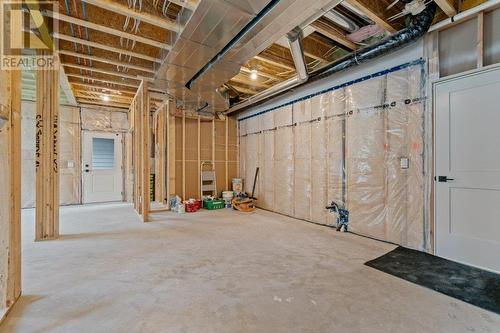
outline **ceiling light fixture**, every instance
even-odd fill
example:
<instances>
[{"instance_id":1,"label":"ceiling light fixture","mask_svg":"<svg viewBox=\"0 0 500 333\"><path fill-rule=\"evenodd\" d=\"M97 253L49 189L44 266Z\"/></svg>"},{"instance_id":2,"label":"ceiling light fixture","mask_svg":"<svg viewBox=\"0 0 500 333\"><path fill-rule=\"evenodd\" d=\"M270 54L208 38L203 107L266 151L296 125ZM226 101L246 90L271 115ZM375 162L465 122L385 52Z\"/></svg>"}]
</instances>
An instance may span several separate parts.
<instances>
[{"instance_id":1,"label":"ceiling light fixture","mask_svg":"<svg viewBox=\"0 0 500 333\"><path fill-rule=\"evenodd\" d=\"M110 98L108 97L110 96L104 95L100 98L102 98L102 100L106 102L109 101Z\"/></svg>"},{"instance_id":2,"label":"ceiling light fixture","mask_svg":"<svg viewBox=\"0 0 500 333\"><path fill-rule=\"evenodd\" d=\"M253 80L257 80L258 78L258 71L256 69L252 69L251 71L250 78Z\"/></svg>"}]
</instances>

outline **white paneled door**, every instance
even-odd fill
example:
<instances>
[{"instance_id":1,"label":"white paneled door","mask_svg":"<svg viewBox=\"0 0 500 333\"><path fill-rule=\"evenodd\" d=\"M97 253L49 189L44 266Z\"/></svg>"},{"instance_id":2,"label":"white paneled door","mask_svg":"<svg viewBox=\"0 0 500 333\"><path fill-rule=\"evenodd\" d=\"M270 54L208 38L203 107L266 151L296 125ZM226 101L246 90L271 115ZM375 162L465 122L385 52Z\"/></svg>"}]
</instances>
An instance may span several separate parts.
<instances>
[{"instance_id":1,"label":"white paneled door","mask_svg":"<svg viewBox=\"0 0 500 333\"><path fill-rule=\"evenodd\" d=\"M435 183L436 203L435 207L436 227L436 254L449 259L494 271L500 272L500 68L491 68L483 71L436 83L434 87L435 109Z\"/></svg>"},{"instance_id":2,"label":"white paneled door","mask_svg":"<svg viewBox=\"0 0 500 333\"><path fill-rule=\"evenodd\" d=\"M83 131L82 158L83 196L83 203L122 201L123 197L122 193L123 189L122 160L122 135L118 133L108 133Z\"/></svg>"}]
</instances>

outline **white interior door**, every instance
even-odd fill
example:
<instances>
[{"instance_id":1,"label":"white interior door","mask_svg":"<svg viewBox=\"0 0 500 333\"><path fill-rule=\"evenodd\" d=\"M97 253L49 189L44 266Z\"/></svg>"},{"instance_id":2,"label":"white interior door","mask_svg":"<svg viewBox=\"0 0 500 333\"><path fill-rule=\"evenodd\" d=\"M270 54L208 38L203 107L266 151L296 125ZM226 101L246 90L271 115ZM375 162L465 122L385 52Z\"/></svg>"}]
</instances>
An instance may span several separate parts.
<instances>
[{"instance_id":1,"label":"white interior door","mask_svg":"<svg viewBox=\"0 0 500 333\"><path fill-rule=\"evenodd\" d=\"M436 203L436 252L439 256L494 271L500 272L500 68L495 68L438 83L434 85L435 109L435 169L436 179L435 183Z\"/></svg>"},{"instance_id":2,"label":"white interior door","mask_svg":"<svg viewBox=\"0 0 500 333\"><path fill-rule=\"evenodd\" d=\"M123 200L122 149L122 134L114 133L93 132L85 131L83 134L82 164L83 190L83 203L89 203L119 201Z\"/></svg>"}]
</instances>

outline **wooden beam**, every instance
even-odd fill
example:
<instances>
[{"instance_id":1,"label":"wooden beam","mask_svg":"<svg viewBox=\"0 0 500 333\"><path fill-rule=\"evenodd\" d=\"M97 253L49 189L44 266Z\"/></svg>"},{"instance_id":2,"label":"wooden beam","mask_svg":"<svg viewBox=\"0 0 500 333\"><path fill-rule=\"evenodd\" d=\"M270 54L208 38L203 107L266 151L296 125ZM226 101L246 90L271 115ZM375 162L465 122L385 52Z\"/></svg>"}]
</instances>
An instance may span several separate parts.
<instances>
[{"instance_id":1,"label":"wooden beam","mask_svg":"<svg viewBox=\"0 0 500 333\"><path fill-rule=\"evenodd\" d=\"M145 72L154 74L156 72L152 69L136 65L126 62L124 62L111 59L104 58L76 52L61 49L57 52L60 54L66 55L78 58L86 59L91 60L98 62L114 65Z\"/></svg>"},{"instance_id":2,"label":"wooden beam","mask_svg":"<svg viewBox=\"0 0 500 333\"><path fill-rule=\"evenodd\" d=\"M185 110L183 110L182 117L182 200L186 200L186 157L185 159L186 151L186 131L185 118L186 120L185 114Z\"/></svg>"},{"instance_id":3,"label":"wooden beam","mask_svg":"<svg viewBox=\"0 0 500 333\"><path fill-rule=\"evenodd\" d=\"M265 72L261 70L257 70L257 75L263 77L274 80L280 81L283 79L275 75ZM243 66L243 67L240 68L240 72L242 72L246 74L251 74L252 72L253 71L249 68Z\"/></svg>"},{"instance_id":4,"label":"wooden beam","mask_svg":"<svg viewBox=\"0 0 500 333\"><path fill-rule=\"evenodd\" d=\"M161 63L161 59L155 58L144 54L131 51L95 42L66 35L59 33L53 33L53 37L57 39L79 44L82 45L100 49L119 54L121 54L157 63Z\"/></svg>"},{"instance_id":5,"label":"wooden beam","mask_svg":"<svg viewBox=\"0 0 500 333\"><path fill-rule=\"evenodd\" d=\"M77 105L77 103L74 95L71 89L68 79L66 75L63 67L60 67L60 80L61 88L64 92L69 102L74 105Z\"/></svg>"},{"instance_id":6,"label":"wooden beam","mask_svg":"<svg viewBox=\"0 0 500 333\"><path fill-rule=\"evenodd\" d=\"M140 36L112 28L87 21L74 17L69 16L61 13L55 13L51 11L46 10L42 12L46 16L62 21L91 29L101 33L105 33L113 35L131 40L162 49L171 50L171 45L170 45Z\"/></svg>"},{"instance_id":7,"label":"wooden beam","mask_svg":"<svg viewBox=\"0 0 500 333\"><path fill-rule=\"evenodd\" d=\"M255 56L253 59L268 63L274 66L283 68L285 69L294 71L295 69L295 68L286 64L276 61L273 60L266 57L261 54L262 55Z\"/></svg>"},{"instance_id":8,"label":"wooden beam","mask_svg":"<svg viewBox=\"0 0 500 333\"><path fill-rule=\"evenodd\" d=\"M225 121L225 170L224 168L225 179L224 177L225 182L224 187L225 191L229 191L228 172L228 167L229 153L228 149L229 133L229 128L228 123L229 125L229 120L228 116L226 116Z\"/></svg>"},{"instance_id":9,"label":"wooden beam","mask_svg":"<svg viewBox=\"0 0 500 333\"><path fill-rule=\"evenodd\" d=\"M342 32L336 28L325 19L321 18L311 24L312 27L316 29L317 32L329 38L351 51L356 49L357 45L351 41L347 39L346 35Z\"/></svg>"},{"instance_id":10,"label":"wooden beam","mask_svg":"<svg viewBox=\"0 0 500 333\"><path fill-rule=\"evenodd\" d=\"M36 208L35 239L37 241L55 239L59 237L59 120L59 70L38 69L37 71L36 126Z\"/></svg>"},{"instance_id":11,"label":"wooden beam","mask_svg":"<svg viewBox=\"0 0 500 333\"><path fill-rule=\"evenodd\" d=\"M484 12L480 12L477 16L477 23L478 21L477 30L478 37L477 40L477 68L481 68L483 67L484 59Z\"/></svg>"},{"instance_id":12,"label":"wooden beam","mask_svg":"<svg viewBox=\"0 0 500 333\"><path fill-rule=\"evenodd\" d=\"M153 25L160 28L175 32L181 32L181 26L173 20L169 18L157 16L144 11L137 11L127 6L115 1L109 0L82 0L87 3L104 9L116 13L134 18L146 23Z\"/></svg>"},{"instance_id":13,"label":"wooden beam","mask_svg":"<svg viewBox=\"0 0 500 333\"><path fill-rule=\"evenodd\" d=\"M182 7L186 8L192 11L194 11L196 8L199 2L199 0L170 0L170 2Z\"/></svg>"},{"instance_id":14,"label":"wooden beam","mask_svg":"<svg viewBox=\"0 0 500 333\"><path fill-rule=\"evenodd\" d=\"M122 98L121 97L106 95L109 96L109 101L103 101L104 104L108 102L122 104L128 104L134 99L132 98L126 98L128 97ZM87 94L77 93L76 96L79 99L93 100L98 101L102 101L102 100L101 96L95 95L94 96Z\"/></svg>"},{"instance_id":15,"label":"wooden beam","mask_svg":"<svg viewBox=\"0 0 500 333\"><path fill-rule=\"evenodd\" d=\"M100 106L106 106L118 108L127 109L130 107L130 104L117 103L103 102L105 101L100 102L96 102L96 101L92 99L82 98L78 98L79 103L82 102L85 104L95 105Z\"/></svg>"},{"instance_id":16,"label":"wooden beam","mask_svg":"<svg viewBox=\"0 0 500 333\"><path fill-rule=\"evenodd\" d=\"M149 221L150 205L150 148L151 141L150 118L150 108L149 93L148 88L150 84L146 81L142 81L142 86L140 91L141 95L141 108L142 136L142 173L143 191L142 195L143 213L142 215L144 223Z\"/></svg>"},{"instance_id":17,"label":"wooden beam","mask_svg":"<svg viewBox=\"0 0 500 333\"><path fill-rule=\"evenodd\" d=\"M10 201L5 202L10 204L10 219L8 254L9 252L8 262L7 287L6 294L6 307L10 309L21 295L21 165L22 165L21 152L21 70L12 70L10 73L10 87L11 91L10 98L11 102L10 109L10 129L9 133L10 139L9 155L11 172L10 179Z\"/></svg>"},{"instance_id":18,"label":"wooden beam","mask_svg":"<svg viewBox=\"0 0 500 333\"><path fill-rule=\"evenodd\" d=\"M88 84L75 82L69 82L73 89L80 89L77 87L81 87L94 89L98 89L110 91L115 93L120 92L123 94L126 94L134 96L136 92L137 91L130 91L121 89L111 88L108 86L104 86ZM97 90L91 90L89 91L93 91L97 92Z\"/></svg>"},{"instance_id":19,"label":"wooden beam","mask_svg":"<svg viewBox=\"0 0 500 333\"><path fill-rule=\"evenodd\" d=\"M249 86L253 86L262 88L266 88L266 89L270 87L270 85L265 83L261 81L248 79L242 77L238 75L234 76L236 77L231 78L231 81L237 82L245 84Z\"/></svg>"},{"instance_id":20,"label":"wooden beam","mask_svg":"<svg viewBox=\"0 0 500 333\"><path fill-rule=\"evenodd\" d=\"M75 89L76 94L77 93L81 93L89 95L98 95L99 97L103 95L106 95L112 97L116 97L128 100L133 100L133 96L113 93L114 92L108 92L96 91L81 89Z\"/></svg>"},{"instance_id":21,"label":"wooden beam","mask_svg":"<svg viewBox=\"0 0 500 333\"><path fill-rule=\"evenodd\" d=\"M92 67L79 65L78 64L68 63L61 63L63 66L80 69L93 72L100 73L108 75L116 76L130 79L135 80L140 80L137 75L132 75L115 71Z\"/></svg>"},{"instance_id":22,"label":"wooden beam","mask_svg":"<svg viewBox=\"0 0 500 333\"><path fill-rule=\"evenodd\" d=\"M371 0L345 0L346 2L355 7L364 13L367 17L390 33L393 34L397 32L397 29L385 20L385 14L383 10L379 10L374 8L373 3L370 3Z\"/></svg>"},{"instance_id":23,"label":"wooden beam","mask_svg":"<svg viewBox=\"0 0 500 333\"><path fill-rule=\"evenodd\" d=\"M90 76L78 75L80 74L67 73L66 76L69 77L73 77L86 80L90 80L97 81L110 84L119 85L126 87L131 87L137 89L139 86L139 84L133 84L116 81L98 78ZM76 82L69 81L70 84L75 84ZM76 83L79 84L81 83Z\"/></svg>"},{"instance_id":24,"label":"wooden beam","mask_svg":"<svg viewBox=\"0 0 500 333\"><path fill-rule=\"evenodd\" d=\"M197 165L198 185L198 192L200 195L199 199L202 199L201 186L201 135L201 119L198 115L197 120Z\"/></svg>"},{"instance_id":25,"label":"wooden beam","mask_svg":"<svg viewBox=\"0 0 500 333\"><path fill-rule=\"evenodd\" d=\"M455 16L457 13L457 11L455 7L454 2L453 0L434 0L437 5L442 9L445 14L449 17Z\"/></svg>"}]
</instances>

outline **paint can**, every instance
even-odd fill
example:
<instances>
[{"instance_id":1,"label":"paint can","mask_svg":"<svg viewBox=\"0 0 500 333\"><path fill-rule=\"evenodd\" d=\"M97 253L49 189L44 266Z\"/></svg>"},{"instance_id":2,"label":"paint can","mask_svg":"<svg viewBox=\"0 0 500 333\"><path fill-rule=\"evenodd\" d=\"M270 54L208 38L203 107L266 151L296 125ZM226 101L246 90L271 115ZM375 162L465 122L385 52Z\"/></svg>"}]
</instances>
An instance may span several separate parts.
<instances>
[{"instance_id":1,"label":"paint can","mask_svg":"<svg viewBox=\"0 0 500 333\"><path fill-rule=\"evenodd\" d=\"M233 178L232 181L232 186L233 192L237 195L243 192L243 179L239 178Z\"/></svg>"},{"instance_id":2,"label":"paint can","mask_svg":"<svg viewBox=\"0 0 500 333\"><path fill-rule=\"evenodd\" d=\"M233 192L231 191L226 191L222 192L222 198L223 198L225 202L226 208L230 208L231 207L231 203L233 198Z\"/></svg>"}]
</instances>

